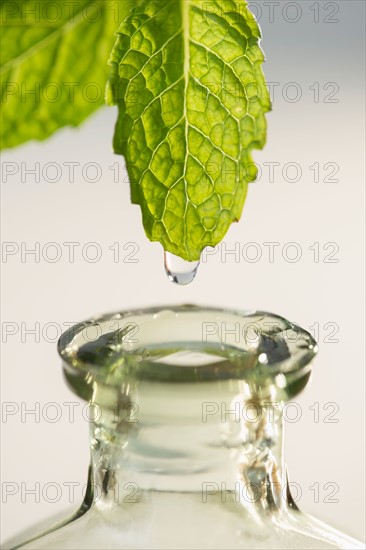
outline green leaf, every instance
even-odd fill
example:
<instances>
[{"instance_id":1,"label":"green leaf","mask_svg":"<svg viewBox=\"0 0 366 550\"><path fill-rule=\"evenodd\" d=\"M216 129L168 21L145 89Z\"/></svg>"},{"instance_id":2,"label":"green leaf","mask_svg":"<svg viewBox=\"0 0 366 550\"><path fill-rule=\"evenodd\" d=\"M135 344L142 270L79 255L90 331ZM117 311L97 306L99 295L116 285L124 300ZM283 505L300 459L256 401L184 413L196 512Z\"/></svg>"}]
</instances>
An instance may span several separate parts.
<instances>
[{"instance_id":1,"label":"green leaf","mask_svg":"<svg viewBox=\"0 0 366 550\"><path fill-rule=\"evenodd\" d=\"M51 2L35 0L1 1L1 39L2 51L0 59L2 118L0 138L2 148L12 147L32 139L44 140L59 128L67 125L76 126L104 103L104 90L109 71L107 60L115 39L113 35L119 23L118 14L112 7L117 3L106 0L59 0Z\"/></svg>"},{"instance_id":2,"label":"green leaf","mask_svg":"<svg viewBox=\"0 0 366 550\"><path fill-rule=\"evenodd\" d=\"M221 241L232 222L240 218L249 181L255 180L256 171L251 159L251 149L264 147L266 133L265 112L270 109L270 102L261 67L264 57L259 45L260 31L244 0L215 0L208 2L200 0L136 0L134 8L118 29L117 41L110 57L111 74L107 90L107 103L119 105L119 113L114 136L114 150L125 157L131 185L131 201L141 206L145 231L150 240L160 242L166 250L189 261L198 260L203 248Z\"/></svg>"}]
</instances>

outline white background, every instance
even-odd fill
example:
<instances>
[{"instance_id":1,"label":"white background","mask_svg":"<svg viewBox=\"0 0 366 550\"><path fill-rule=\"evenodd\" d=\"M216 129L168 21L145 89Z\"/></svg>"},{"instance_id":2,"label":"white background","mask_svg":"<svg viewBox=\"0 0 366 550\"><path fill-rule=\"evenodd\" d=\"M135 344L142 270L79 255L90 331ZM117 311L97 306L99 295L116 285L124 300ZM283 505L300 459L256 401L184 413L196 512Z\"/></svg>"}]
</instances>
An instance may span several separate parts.
<instances>
[{"instance_id":1,"label":"white background","mask_svg":"<svg viewBox=\"0 0 366 550\"><path fill-rule=\"evenodd\" d=\"M13 482L18 489L13 496L2 495L2 535L5 539L35 522L70 506L66 482L85 483L88 463L88 426L82 415L82 404L75 409L75 421L70 423L68 403L78 401L65 386L56 349L56 338L67 325L97 314L134 307L185 302L245 309L256 308L277 313L316 333L320 347L312 381L298 401L302 418L286 425L286 454L291 479L301 486L300 508L359 538L364 538L364 318L363 261L364 257L363 88L363 1L337 2L339 23L324 23L324 6L320 1L320 21L316 24L309 3L301 2L302 16L296 24L285 20L293 15L276 11L273 23L262 3L261 24L267 56L266 74L269 81L276 82L272 113L268 117L268 143L263 152L255 152L255 160L262 166L262 177L250 187L241 222L232 227L217 252L201 264L195 283L181 289L169 282L164 272L161 245L147 241L141 225L139 208L131 205L122 159L111 153L111 137L116 116L115 109L101 110L78 130L62 130L47 142L28 144L3 155L3 162L16 162L20 172L2 182L2 241L29 248L40 242L39 264L31 254L22 261L21 252L2 259L2 402L15 404L20 412L2 419L2 484ZM48 502L55 494L52 490L36 504L32 495L24 496L24 489L33 487L38 481L42 490L50 482L59 484L63 492L57 503ZM62 172L58 182L49 182L56 172L51 170L37 182L31 174L22 179L22 169L33 167L37 161L42 170L48 162L58 163ZM99 244L101 259L94 263L82 256L82 248L90 241ZM102 176L92 184L81 173L89 162L99 163ZM323 181L332 169L322 169L327 162L339 165L335 183ZM58 423L48 421L55 411L45 406L51 402L58 403L63 415ZM40 406L39 423L31 414L22 422L21 409ZM56 251L44 246L56 241L63 255L54 263L48 260ZM79 162L74 183L70 182L66 162ZM65 242L78 242L74 263L70 262ZM114 183L114 173L110 168L117 160L121 166L120 181ZM325 101L334 87L323 88L331 82L336 84L335 102ZM295 171L286 163L297 163L301 169L301 178L295 183ZM268 162L278 162L273 183L270 179ZM120 261L116 263L111 245L120 242ZM267 242L279 242L271 263ZM320 182L314 181L314 162L320 165ZM333 488L335 483L339 489L333 497L339 502L327 502ZM40 336L25 333L38 324ZM319 503L314 497L314 483L319 483ZM336 410L333 423L326 422L326 415ZM297 262L290 261L297 249L302 254ZM81 501L80 489L75 491L75 506ZM319 83L319 102L314 95L315 82ZM238 249L239 258L224 251ZM313 415L319 406L319 422ZM300 86L301 97L293 101ZM259 249L258 261L251 261ZM95 177L92 167L87 177ZM319 245L319 259L314 253ZM292 241L297 247L286 247Z\"/></svg>"}]
</instances>

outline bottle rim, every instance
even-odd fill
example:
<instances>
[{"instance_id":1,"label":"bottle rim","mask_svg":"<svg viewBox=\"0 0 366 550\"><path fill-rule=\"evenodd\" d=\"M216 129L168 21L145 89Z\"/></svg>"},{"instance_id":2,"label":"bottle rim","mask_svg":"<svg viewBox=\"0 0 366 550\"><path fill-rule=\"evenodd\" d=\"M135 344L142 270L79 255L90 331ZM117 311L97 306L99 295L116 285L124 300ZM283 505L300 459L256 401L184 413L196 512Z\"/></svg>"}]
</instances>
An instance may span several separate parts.
<instances>
[{"instance_id":1,"label":"bottle rim","mask_svg":"<svg viewBox=\"0 0 366 550\"><path fill-rule=\"evenodd\" d=\"M228 309L187 304L121 311L92 318L75 325L62 334L58 343L58 350L63 362L64 373L69 384L81 397L89 398L90 391L83 391L97 383L116 388L133 381L144 381L170 383L241 381L248 383L259 392L265 388L272 387L272 394L294 396L306 385L311 373L311 362L318 350L317 343L308 332L278 315L261 311ZM192 364L192 358L197 358L200 351L219 357L209 364ZM191 352L191 364L184 364L184 355ZM180 334L169 339L165 335L170 331L171 335ZM203 340L203 326L206 332Z\"/></svg>"}]
</instances>

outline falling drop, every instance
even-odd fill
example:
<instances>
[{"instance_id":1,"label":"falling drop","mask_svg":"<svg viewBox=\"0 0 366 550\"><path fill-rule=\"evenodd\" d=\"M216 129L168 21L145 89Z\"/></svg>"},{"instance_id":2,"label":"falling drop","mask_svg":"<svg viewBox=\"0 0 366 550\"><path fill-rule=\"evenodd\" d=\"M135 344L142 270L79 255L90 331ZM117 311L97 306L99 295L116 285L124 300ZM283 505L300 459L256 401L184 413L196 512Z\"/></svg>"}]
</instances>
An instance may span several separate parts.
<instances>
[{"instance_id":1,"label":"falling drop","mask_svg":"<svg viewBox=\"0 0 366 550\"><path fill-rule=\"evenodd\" d=\"M164 251L164 264L166 273L169 279L173 282L179 285L186 285L192 282L197 272L199 265L199 261L190 262L168 252Z\"/></svg>"}]
</instances>

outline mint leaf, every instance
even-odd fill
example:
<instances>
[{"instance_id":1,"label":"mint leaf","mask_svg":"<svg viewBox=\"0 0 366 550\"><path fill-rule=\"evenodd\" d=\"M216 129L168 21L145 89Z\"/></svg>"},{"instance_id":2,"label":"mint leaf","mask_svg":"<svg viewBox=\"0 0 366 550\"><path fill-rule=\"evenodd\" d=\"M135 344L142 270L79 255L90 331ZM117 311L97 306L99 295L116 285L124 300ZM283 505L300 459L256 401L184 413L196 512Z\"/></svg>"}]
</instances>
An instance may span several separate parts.
<instances>
[{"instance_id":1,"label":"mint leaf","mask_svg":"<svg viewBox=\"0 0 366 550\"><path fill-rule=\"evenodd\" d=\"M240 218L249 181L255 180L256 170L252 163L251 149L264 147L266 133L265 112L271 108L261 67L264 57L259 45L260 31L244 0L204 1L198 0L136 0L134 8L118 29L118 37L110 58L111 74L107 90L107 101L120 107L114 135L114 150L125 156L130 179L132 202L141 206L145 231L150 240L160 242L166 250L189 261L198 260L203 248L221 241L232 222Z\"/></svg>"},{"instance_id":2,"label":"mint leaf","mask_svg":"<svg viewBox=\"0 0 366 550\"><path fill-rule=\"evenodd\" d=\"M113 8L116 3L108 0L60 0L49 2L34 0L1 1L1 39L2 51L0 59L2 118L0 138L2 148L12 147L32 139L45 139L59 128L67 125L76 126L104 103L104 90L108 75L107 60L115 39L113 35L119 23L118 12Z\"/></svg>"}]
</instances>

